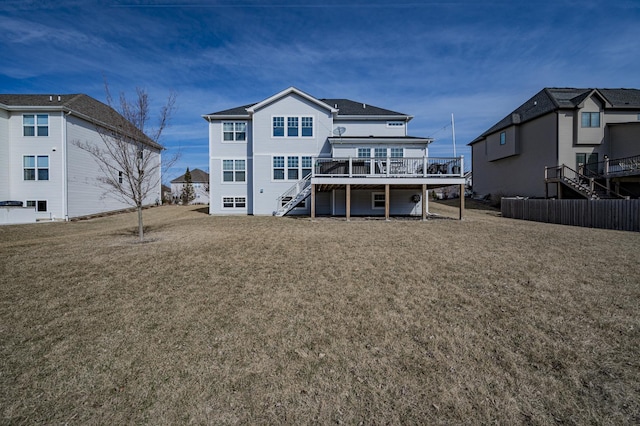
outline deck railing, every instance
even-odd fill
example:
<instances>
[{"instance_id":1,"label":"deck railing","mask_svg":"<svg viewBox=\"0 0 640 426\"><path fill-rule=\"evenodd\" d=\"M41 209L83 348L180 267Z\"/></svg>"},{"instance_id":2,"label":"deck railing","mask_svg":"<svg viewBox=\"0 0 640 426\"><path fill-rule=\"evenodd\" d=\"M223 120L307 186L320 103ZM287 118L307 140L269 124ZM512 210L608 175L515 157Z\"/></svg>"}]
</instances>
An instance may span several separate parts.
<instances>
[{"instance_id":1,"label":"deck railing","mask_svg":"<svg viewBox=\"0 0 640 426\"><path fill-rule=\"evenodd\" d=\"M623 174L640 174L640 155L616 159L610 159L606 158L605 160L600 162L594 168L591 164L585 165L585 167L589 166L600 171L605 176Z\"/></svg>"},{"instance_id":2,"label":"deck railing","mask_svg":"<svg viewBox=\"0 0 640 426\"><path fill-rule=\"evenodd\" d=\"M432 157L418 157L414 158L404 157L390 157L370 158L347 157L343 158L316 158L314 164L313 177L464 177L463 157L436 158Z\"/></svg>"}]
</instances>

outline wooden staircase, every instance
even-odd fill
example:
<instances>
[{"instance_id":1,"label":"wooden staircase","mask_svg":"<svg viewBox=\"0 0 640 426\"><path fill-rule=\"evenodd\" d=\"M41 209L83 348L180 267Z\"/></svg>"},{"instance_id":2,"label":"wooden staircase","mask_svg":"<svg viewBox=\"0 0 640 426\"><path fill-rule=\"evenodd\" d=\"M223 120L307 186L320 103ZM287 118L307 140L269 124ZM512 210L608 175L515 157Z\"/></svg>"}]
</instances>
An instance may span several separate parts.
<instances>
[{"instance_id":1,"label":"wooden staircase","mask_svg":"<svg viewBox=\"0 0 640 426\"><path fill-rule=\"evenodd\" d=\"M597 181L604 178L597 175L591 176L587 176L578 172L563 164L561 166L553 167L545 167L545 183L559 183L587 199L623 199L628 198L612 190L599 182Z\"/></svg>"}]
</instances>

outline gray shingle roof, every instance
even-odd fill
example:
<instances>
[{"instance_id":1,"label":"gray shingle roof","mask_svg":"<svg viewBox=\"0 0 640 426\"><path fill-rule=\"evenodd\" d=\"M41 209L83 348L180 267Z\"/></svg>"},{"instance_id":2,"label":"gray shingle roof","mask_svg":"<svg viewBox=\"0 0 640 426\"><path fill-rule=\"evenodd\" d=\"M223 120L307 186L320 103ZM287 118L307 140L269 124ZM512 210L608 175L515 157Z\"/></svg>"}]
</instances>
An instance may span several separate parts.
<instances>
[{"instance_id":1,"label":"gray shingle roof","mask_svg":"<svg viewBox=\"0 0 640 426\"><path fill-rule=\"evenodd\" d=\"M38 107L44 110L48 108L55 109L61 109L78 115L85 119L91 120L98 125L105 125L114 129L126 129L134 138L143 142L157 149L163 149L163 147L155 142L134 126L115 110L109 106L85 94L46 95L38 94L0 94L0 103L9 107Z\"/></svg>"},{"instance_id":2,"label":"gray shingle roof","mask_svg":"<svg viewBox=\"0 0 640 426\"><path fill-rule=\"evenodd\" d=\"M205 172L200 169L196 168L197 169L190 170L191 178L191 183L209 183L209 174ZM170 183L185 183L185 175L186 173L170 181Z\"/></svg>"},{"instance_id":3,"label":"gray shingle roof","mask_svg":"<svg viewBox=\"0 0 640 426\"><path fill-rule=\"evenodd\" d=\"M538 117L560 109L574 109L590 95L594 90L601 94L610 105L609 109L640 108L640 90L636 89L604 89L582 88L545 88L536 94L515 110L486 131L477 138L473 140L470 144L477 142L491 134L515 124L523 123Z\"/></svg>"},{"instance_id":4,"label":"gray shingle roof","mask_svg":"<svg viewBox=\"0 0 640 426\"><path fill-rule=\"evenodd\" d=\"M392 116L405 117L408 115L397 112L366 104L345 99L319 99L320 101L325 103L332 107L337 106L339 110L338 117L343 116ZM212 116L234 116L232 115L244 116L248 115L246 109L258 103L253 104L250 104L208 114Z\"/></svg>"},{"instance_id":5,"label":"gray shingle roof","mask_svg":"<svg viewBox=\"0 0 640 426\"><path fill-rule=\"evenodd\" d=\"M323 102L338 109L339 109L338 116L356 116L360 115L365 116L391 116L395 115L400 116L406 116L406 114L401 113L366 104L345 99L319 99Z\"/></svg>"}]
</instances>

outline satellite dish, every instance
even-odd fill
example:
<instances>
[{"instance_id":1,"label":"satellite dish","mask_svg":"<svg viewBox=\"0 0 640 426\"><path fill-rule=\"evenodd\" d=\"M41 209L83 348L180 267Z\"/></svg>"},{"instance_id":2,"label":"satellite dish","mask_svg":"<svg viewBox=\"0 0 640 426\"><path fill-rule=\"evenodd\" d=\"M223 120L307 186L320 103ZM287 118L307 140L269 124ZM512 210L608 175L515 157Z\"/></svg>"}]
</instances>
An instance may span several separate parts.
<instances>
[{"instance_id":1,"label":"satellite dish","mask_svg":"<svg viewBox=\"0 0 640 426\"><path fill-rule=\"evenodd\" d=\"M344 127L338 127L334 129L333 132L334 135L342 136L346 130L346 128Z\"/></svg>"}]
</instances>

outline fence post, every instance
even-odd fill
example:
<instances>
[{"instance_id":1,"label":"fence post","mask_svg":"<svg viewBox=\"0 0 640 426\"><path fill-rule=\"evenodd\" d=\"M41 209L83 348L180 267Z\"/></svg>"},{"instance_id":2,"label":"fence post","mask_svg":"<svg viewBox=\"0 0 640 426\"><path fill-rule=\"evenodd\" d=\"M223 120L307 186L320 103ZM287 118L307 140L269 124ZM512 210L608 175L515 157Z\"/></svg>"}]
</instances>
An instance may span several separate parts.
<instances>
[{"instance_id":1,"label":"fence post","mask_svg":"<svg viewBox=\"0 0 640 426\"><path fill-rule=\"evenodd\" d=\"M462 154L460 157L460 176L463 177L464 175L464 158Z\"/></svg>"}]
</instances>

